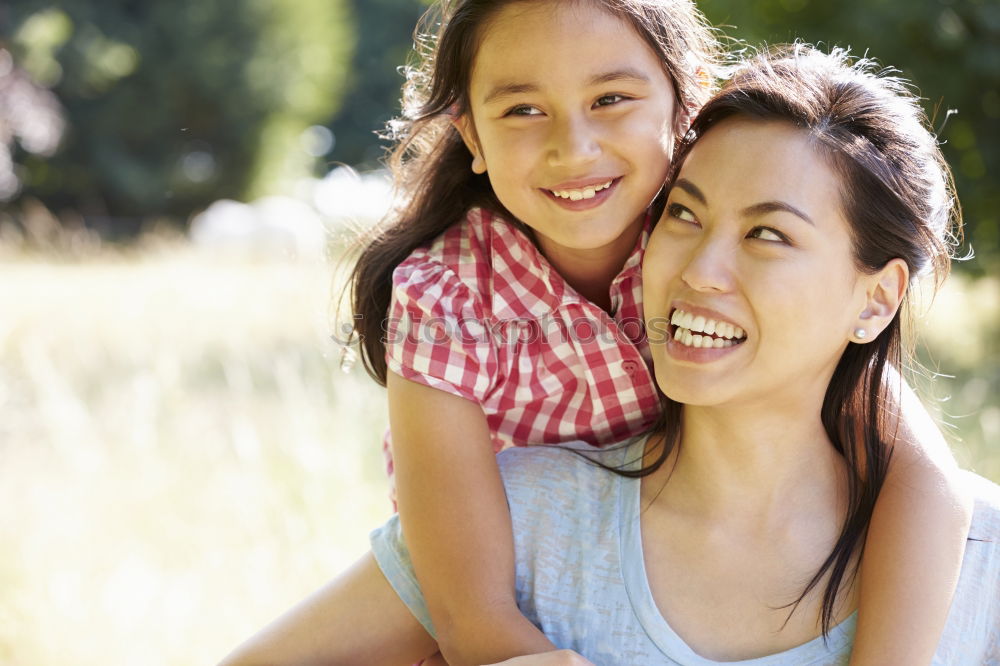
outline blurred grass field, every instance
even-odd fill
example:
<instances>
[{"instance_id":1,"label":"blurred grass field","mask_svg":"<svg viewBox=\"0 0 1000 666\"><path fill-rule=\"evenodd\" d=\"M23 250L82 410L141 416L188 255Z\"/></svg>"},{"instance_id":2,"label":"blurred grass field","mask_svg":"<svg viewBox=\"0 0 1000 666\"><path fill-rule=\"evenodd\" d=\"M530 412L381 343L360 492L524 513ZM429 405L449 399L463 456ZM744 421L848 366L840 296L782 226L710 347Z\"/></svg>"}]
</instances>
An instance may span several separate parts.
<instances>
[{"instance_id":1,"label":"blurred grass field","mask_svg":"<svg viewBox=\"0 0 1000 666\"><path fill-rule=\"evenodd\" d=\"M67 265L20 259L0 265L0 499L0 664L53 664L211 664L256 628L366 551L367 532L390 514L381 468L380 440L385 423L384 394L356 368L350 376L340 371L338 351L328 337L332 270L319 263L230 259L175 246L143 257L100 256Z\"/></svg>"},{"instance_id":2,"label":"blurred grass field","mask_svg":"<svg viewBox=\"0 0 1000 666\"><path fill-rule=\"evenodd\" d=\"M340 370L339 350L330 339L333 266L321 262L227 257L178 243L151 245L142 253L99 252L70 260L0 254L0 538L0 663L32 666L134 664L153 666L211 664L248 635L366 551L368 531L389 516L379 443L386 422L384 394L357 366L349 375ZM1000 482L1000 362L1000 285L995 278L972 282L954 279L924 324L934 364L957 379L938 378L932 386L955 429L956 453L962 463Z\"/></svg>"}]
</instances>

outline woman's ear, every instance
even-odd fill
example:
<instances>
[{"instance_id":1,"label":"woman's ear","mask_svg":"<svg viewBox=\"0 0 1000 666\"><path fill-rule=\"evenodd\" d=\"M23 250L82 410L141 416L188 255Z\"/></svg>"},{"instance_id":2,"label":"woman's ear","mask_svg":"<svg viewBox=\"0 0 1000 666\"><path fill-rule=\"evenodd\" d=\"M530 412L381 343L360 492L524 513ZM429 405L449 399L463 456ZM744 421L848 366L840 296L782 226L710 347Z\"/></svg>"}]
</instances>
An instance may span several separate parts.
<instances>
[{"instance_id":1,"label":"woman's ear","mask_svg":"<svg viewBox=\"0 0 1000 666\"><path fill-rule=\"evenodd\" d=\"M481 150L473 121L470 114L466 113L452 118L451 122L459 133L463 141L467 148L473 156L471 167L472 171L477 174L484 174L487 170L487 166Z\"/></svg>"},{"instance_id":2,"label":"woman's ear","mask_svg":"<svg viewBox=\"0 0 1000 666\"><path fill-rule=\"evenodd\" d=\"M866 307L859 315L851 340L858 343L870 341L878 336L889 324L900 307L908 285L909 273L907 264L901 259L895 257L876 273L866 277Z\"/></svg>"}]
</instances>

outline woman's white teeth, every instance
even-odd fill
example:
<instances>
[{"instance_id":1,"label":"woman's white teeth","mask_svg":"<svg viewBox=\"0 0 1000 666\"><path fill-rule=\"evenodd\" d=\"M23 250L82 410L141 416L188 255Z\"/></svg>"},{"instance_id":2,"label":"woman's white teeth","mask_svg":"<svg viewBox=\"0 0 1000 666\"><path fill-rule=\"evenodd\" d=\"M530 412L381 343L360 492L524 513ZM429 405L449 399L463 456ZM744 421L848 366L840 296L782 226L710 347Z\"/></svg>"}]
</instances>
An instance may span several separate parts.
<instances>
[{"instance_id":1,"label":"woman's white teeth","mask_svg":"<svg viewBox=\"0 0 1000 666\"><path fill-rule=\"evenodd\" d=\"M743 340L746 336L745 331L740 327L727 322L717 321L701 315L695 315L678 309L673 312L670 323L675 326L674 339L687 346L698 348L722 348L734 346Z\"/></svg>"},{"instance_id":2,"label":"woman's white teeth","mask_svg":"<svg viewBox=\"0 0 1000 666\"><path fill-rule=\"evenodd\" d=\"M574 201L593 198L598 192L611 186L613 179L601 184L587 187L580 189L558 190L549 190L557 197Z\"/></svg>"}]
</instances>

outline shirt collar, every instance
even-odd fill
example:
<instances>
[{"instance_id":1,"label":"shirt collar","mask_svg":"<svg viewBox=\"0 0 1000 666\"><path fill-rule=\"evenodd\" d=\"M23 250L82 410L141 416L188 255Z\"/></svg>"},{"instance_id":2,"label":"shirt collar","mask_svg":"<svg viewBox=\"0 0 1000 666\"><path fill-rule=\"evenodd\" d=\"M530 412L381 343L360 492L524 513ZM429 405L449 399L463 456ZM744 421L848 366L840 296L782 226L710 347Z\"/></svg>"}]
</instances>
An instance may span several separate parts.
<instances>
[{"instance_id":1,"label":"shirt collar","mask_svg":"<svg viewBox=\"0 0 1000 666\"><path fill-rule=\"evenodd\" d=\"M536 319L549 315L564 304L586 302L584 298L567 284L564 279L552 266L520 226L483 210L489 233L489 249L492 268L490 275L491 308L493 316L499 320ZM622 291L631 288L625 283L639 274L644 253L652 227L651 215L647 212L642 230L622 269L612 282L610 292L613 308L617 311L622 301Z\"/></svg>"}]
</instances>

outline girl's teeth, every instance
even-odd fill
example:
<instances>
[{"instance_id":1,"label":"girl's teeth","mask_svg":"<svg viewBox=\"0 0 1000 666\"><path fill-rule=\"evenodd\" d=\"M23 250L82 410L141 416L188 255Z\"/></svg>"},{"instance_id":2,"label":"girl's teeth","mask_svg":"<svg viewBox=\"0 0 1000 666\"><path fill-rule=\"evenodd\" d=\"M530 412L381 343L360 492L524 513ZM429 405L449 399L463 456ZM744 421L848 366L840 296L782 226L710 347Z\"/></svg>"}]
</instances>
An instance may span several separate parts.
<instances>
[{"instance_id":1,"label":"girl's teeth","mask_svg":"<svg viewBox=\"0 0 1000 666\"><path fill-rule=\"evenodd\" d=\"M605 183L599 185L586 187L581 189L567 190L549 190L557 197L574 201L593 198L598 192L611 186L613 180L610 180Z\"/></svg>"}]
</instances>

